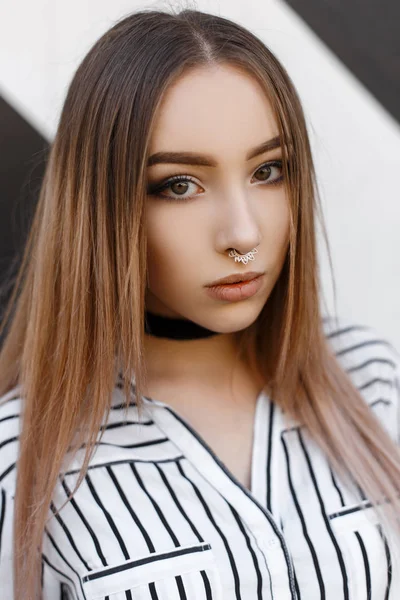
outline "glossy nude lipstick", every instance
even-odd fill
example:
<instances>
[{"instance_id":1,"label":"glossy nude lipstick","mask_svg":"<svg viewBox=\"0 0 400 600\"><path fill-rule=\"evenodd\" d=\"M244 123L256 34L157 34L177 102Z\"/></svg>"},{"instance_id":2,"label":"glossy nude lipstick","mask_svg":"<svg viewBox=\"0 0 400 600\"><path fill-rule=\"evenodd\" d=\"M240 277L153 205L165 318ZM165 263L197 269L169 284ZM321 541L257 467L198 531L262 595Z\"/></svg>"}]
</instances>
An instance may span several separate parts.
<instances>
[{"instance_id":1,"label":"glossy nude lipstick","mask_svg":"<svg viewBox=\"0 0 400 600\"><path fill-rule=\"evenodd\" d=\"M264 278L264 273L250 272L249 273L235 274L219 280L205 286L208 295L214 299L232 302L246 299L251 297L256 294L263 284Z\"/></svg>"}]
</instances>

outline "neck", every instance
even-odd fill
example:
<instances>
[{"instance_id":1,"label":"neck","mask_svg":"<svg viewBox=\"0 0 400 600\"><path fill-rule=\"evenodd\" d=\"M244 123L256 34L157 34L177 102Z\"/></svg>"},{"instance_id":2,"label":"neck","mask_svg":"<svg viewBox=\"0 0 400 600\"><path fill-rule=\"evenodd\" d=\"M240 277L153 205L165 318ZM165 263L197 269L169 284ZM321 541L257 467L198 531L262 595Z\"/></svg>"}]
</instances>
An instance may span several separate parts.
<instances>
[{"instance_id":1,"label":"neck","mask_svg":"<svg viewBox=\"0 0 400 600\"><path fill-rule=\"evenodd\" d=\"M229 375L238 359L238 350L234 333L221 334L201 338L189 339L176 339L157 337L145 334L145 360L149 378L166 379L177 381L207 377L209 381L220 381Z\"/></svg>"},{"instance_id":2,"label":"neck","mask_svg":"<svg viewBox=\"0 0 400 600\"><path fill-rule=\"evenodd\" d=\"M179 340L190 340L219 335L219 333L206 328L188 319L168 317L163 315L152 312L147 310L145 313L145 331L146 333L155 337Z\"/></svg>"}]
</instances>

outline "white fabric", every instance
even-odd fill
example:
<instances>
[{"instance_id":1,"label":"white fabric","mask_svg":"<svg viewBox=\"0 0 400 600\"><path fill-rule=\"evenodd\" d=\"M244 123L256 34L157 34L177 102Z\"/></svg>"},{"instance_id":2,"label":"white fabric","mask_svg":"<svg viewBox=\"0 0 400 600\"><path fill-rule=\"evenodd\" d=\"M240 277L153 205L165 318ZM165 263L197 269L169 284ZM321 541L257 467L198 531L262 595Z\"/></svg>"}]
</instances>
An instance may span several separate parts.
<instances>
[{"instance_id":1,"label":"white fabric","mask_svg":"<svg viewBox=\"0 0 400 600\"><path fill-rule=\"evenodd\" d=\"M82 600L240 600L398 600L400 596L400 566L388 568L394 549L368 502L351 490L332 469L325 456L303 428L288 419L264 392L259 395L255 414L251 489L246 491L184 419L164 403L145 398L145 415L140 422L134 398L124 421L122 382L116 382L111 413L87 474L72 500L48 523L43 542L43 600L70 598ZM399 357L390 345L369 328L344 324L327 319L324 323L328 339L340 361L390 436L399 444ZM3 397L0 409L0 596L12 600L12 519L21 399L16 388ZM54 507L61 507L76 481L81 458L80 454L54 492Z\"/></svg>"}]
</instances>

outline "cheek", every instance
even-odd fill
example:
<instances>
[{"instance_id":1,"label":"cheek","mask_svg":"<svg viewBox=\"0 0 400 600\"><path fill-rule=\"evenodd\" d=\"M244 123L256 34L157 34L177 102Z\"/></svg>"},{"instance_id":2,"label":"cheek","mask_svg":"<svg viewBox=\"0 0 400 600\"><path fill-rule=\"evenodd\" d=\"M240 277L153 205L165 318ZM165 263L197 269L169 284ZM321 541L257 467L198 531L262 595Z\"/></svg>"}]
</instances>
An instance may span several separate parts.
<instances>
[{"instance_id":1,"label":"cheek","mask_svg":"<svg viewBox=\"0 0 400 600\"><path fill-rule=\"evenodd\" d=\"M163 211L161 206L148 211L146 231L147 239L147 257L150 286L158 286L180 280L180 274L185 273L190 265L192 255L196 252L196 231L177 214L181 211L167 210Z\"/></svg>"},{"instance_id":2,"label":"cheek","mask_svg":"<svg viewBox=\"0 0 400 600\"><path fill-rule=\"evenodd\" d=\"M162 235L153 234L150 227L147 240L147 259L149 279L150 287L156 282L162 280L164 273L170 271L171 266L173 265L173 257L177 255L174 251L174 242L177 241L169 238L171 238L166 231L162 232Z\"/></svg>"},{"instance_id":3,"label":"cheek","mask_svg":"<svg viewBox=\"0 0 400 600\"><path fill-rule=\"evenodd\" d=\"M261 218L263 225L263 232L264 246L269 257L274 261L279 261L282 255L286 255L286 251L289 243L290 225L290 208L288 200L285 193L279 193L272 198L267 208L263 213Z\"/></svg>"}]
</instances>

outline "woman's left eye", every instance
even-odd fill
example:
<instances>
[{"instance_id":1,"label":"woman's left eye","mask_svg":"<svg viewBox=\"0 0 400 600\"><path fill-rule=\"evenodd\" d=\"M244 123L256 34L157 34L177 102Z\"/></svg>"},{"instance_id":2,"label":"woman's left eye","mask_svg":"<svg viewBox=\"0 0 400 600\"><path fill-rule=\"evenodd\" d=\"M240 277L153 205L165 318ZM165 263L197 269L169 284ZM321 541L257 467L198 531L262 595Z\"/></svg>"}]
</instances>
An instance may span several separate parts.
<instances>
[{"instance_id":1,"label":"woman's left eye","mask_svg":"<svg viewBox=\"0 0 400 600\"><path fill-rule=\"evenodd\" d=\"M283 179L282 168L282 160L277 160L272 162L266 163L257 169L254 175L260 174L260 178L257 177L258 181L267 183L270 185L274 185L279 183Z\"/></svg>"}]
</instances>

